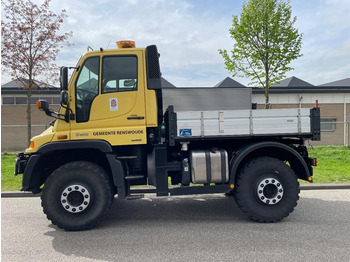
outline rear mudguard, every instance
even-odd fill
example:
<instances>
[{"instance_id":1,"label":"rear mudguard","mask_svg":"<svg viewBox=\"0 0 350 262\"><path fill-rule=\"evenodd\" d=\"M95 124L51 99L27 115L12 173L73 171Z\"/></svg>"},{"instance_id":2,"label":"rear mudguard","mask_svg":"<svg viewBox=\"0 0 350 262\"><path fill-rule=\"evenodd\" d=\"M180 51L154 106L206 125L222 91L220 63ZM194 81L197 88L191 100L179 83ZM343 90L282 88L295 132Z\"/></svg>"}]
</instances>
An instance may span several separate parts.
<instances>
[{"instance_id":1,"label":"rear mudguard","mask_svg":"<svg viewBox=\"0 0 350 262\"><path fill-rule=\"evenodd\" d=\"M242 166L252 157L267 156L275 157L284 161L288 161L291 167L299 178L304 180L308 180L312 175L310 172L311 169L303 158L296 150L289 146L285 144L277 142L258 142L242 147L237 153L233 159L230 165L230 178L229 183L234 185L236 181L237 174Z\"/></svg>"}]
</instances>

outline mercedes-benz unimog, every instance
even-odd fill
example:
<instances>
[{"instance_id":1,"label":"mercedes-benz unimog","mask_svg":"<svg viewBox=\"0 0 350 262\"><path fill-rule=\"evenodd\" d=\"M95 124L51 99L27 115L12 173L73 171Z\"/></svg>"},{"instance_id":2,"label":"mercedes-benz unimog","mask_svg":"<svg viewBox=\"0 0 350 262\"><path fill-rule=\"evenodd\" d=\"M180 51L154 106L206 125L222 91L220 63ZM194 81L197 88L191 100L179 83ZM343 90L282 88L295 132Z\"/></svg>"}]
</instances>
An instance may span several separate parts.
<instances>
[{"instance_id":1,"label":"mercedes-benz unimog","mask_svg":"<svg viewBox=\"0 0 350 262\"><path fill-rule=\"evenodd\" d=\"M56 119L47 130L31 139L30 146L25 152L17 154L15 175L23 173L22 191L41 192L43 211L52 223L65 230L82 230L92 228L107 214L112 205L115 194L120 199L127 199L131 193L130 187L136 185L152 186L158 196L222 193L233 196L241 210L254 220L260 222L276 222L289 215L297 204L299 197L299 179L312 182L312 166L316 165L316 159L308 157L307 145L309 140L320 140L320 108L264 109L252 109L250 88L194 88L162 89L158 50L155 45L137 49L132 41L120 41L117 49L89 51L83 55L73 71L68 84L68 67L62 67L60 73L61 95L61 105L58 112L53 112L44 99L37 102L37 107Z\"/></svg>"}]
</instances>

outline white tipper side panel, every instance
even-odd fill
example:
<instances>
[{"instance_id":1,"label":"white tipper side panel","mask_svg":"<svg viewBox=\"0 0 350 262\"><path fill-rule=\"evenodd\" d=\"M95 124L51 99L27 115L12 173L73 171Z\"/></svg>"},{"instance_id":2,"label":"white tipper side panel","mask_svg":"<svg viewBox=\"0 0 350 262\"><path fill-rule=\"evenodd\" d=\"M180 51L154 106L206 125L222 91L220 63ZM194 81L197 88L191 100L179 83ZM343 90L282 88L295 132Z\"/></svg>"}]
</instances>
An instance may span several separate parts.
<instances>
[{"instance_id":1,"label":"white tipper side panel","mask_svg":"<svg viewBox=\"0 0 350 262\"><path fill-rule=\"evenodd\" d=\"M183 111L177 112L177 128L178 136L192 136L196 137L211 136L245 135L254 135L289 134L293 134L310 133L310 109L272 109L268 110L237 110L205 111Z\"/></svg>"},{"instance_id":2,"label":"white tipper side panel","mask_svg":"<svg viewBox=\"0 0 350 262\"><path fill-rule=\"evenodd\" d=\"M182 111L188 112L189 111L200 111L223 110L236 110L251 109L252 105L252 88L175 88L173 89L162 89L163 107L163 111L165 112L169 105L173 105L175 112Z\"/></svg>"},{"instance_id":3,"label":"white tipper side panel","mask_svg":"<svg viewBox=\"0 0 350 262\"><path fill-rule=\"evenodd\" d=\"M252 110L253 124L253 133L258 135L259 134L267 134L265 133L274 134L303 133L310 133L310 109L278 109L274 110Z\"/></svg>"}]
</instances>

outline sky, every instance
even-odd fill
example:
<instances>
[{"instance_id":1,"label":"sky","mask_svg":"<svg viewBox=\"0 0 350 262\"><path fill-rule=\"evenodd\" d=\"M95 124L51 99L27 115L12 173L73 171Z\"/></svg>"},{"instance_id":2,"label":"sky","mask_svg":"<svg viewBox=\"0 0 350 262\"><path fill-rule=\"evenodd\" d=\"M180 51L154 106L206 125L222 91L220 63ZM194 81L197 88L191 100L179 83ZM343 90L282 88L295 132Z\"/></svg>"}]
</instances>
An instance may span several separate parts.
<instances>
[{"instance_id":1,"label":"sky","mask_svg":"<svg viewBox=\"0 0 350 262\"><path fill-rule=\"evenodd\" d=\"M88 45L94 49L105 48L116 48L116 41L123 40L134 40L137 47L145 47L155 43L161 56L160 60L162 76L177 87L214 86L225 78L231 76L230 72L225 69L224 61L217 49L231 50L234 43L229 34L229 29L232 25L232 15L240 15L243 0L101 0L97 1L77 0L52 0L50 6L54 12L59 13L61 9L66 9L68 17L61 28L62 32L73 31L73 36L69 39L73 46L62 48L56 60L57 66L75 66L82 54L86 52ZM302 57L292 62L293 71L287 72L286 77L295 76L314 85L319 85L350 77L350 0L290 0L294 17L298 17L295 26L303 36ZM235 80L245 85L249 85L250 79L234 77ZM2 72L2 84L11 81L10 77ZM36 3L43 3L39 0L32 0Z\"/></svg>"}]
</instances>

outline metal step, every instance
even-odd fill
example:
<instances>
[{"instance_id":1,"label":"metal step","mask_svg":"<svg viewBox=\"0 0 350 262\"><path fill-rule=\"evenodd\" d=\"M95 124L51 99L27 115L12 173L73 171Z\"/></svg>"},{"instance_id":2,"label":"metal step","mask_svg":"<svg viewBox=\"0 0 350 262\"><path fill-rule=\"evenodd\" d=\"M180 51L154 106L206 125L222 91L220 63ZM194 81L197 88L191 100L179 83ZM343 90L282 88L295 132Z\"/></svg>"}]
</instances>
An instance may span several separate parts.
<instances>
[{"instance_id":1,"label":"metal step","mask_svg":"<svg viewBox=\"0 0 350 262\"><path fill-rule=\"evenodd\" d=\"M117 159L137 159L137 156L118 156Z\"/></svg>"},{"instance_id":2,"label":"metal step","mask_svg":"<svg viewBox=\"0 0 350 262\"><path fill-rule=\"evenodd\" d=\"M130 180L144 179L144 176L140 175L138 176L126 176L125 179L129 181Z\"/></svg>"}]
</instances>

